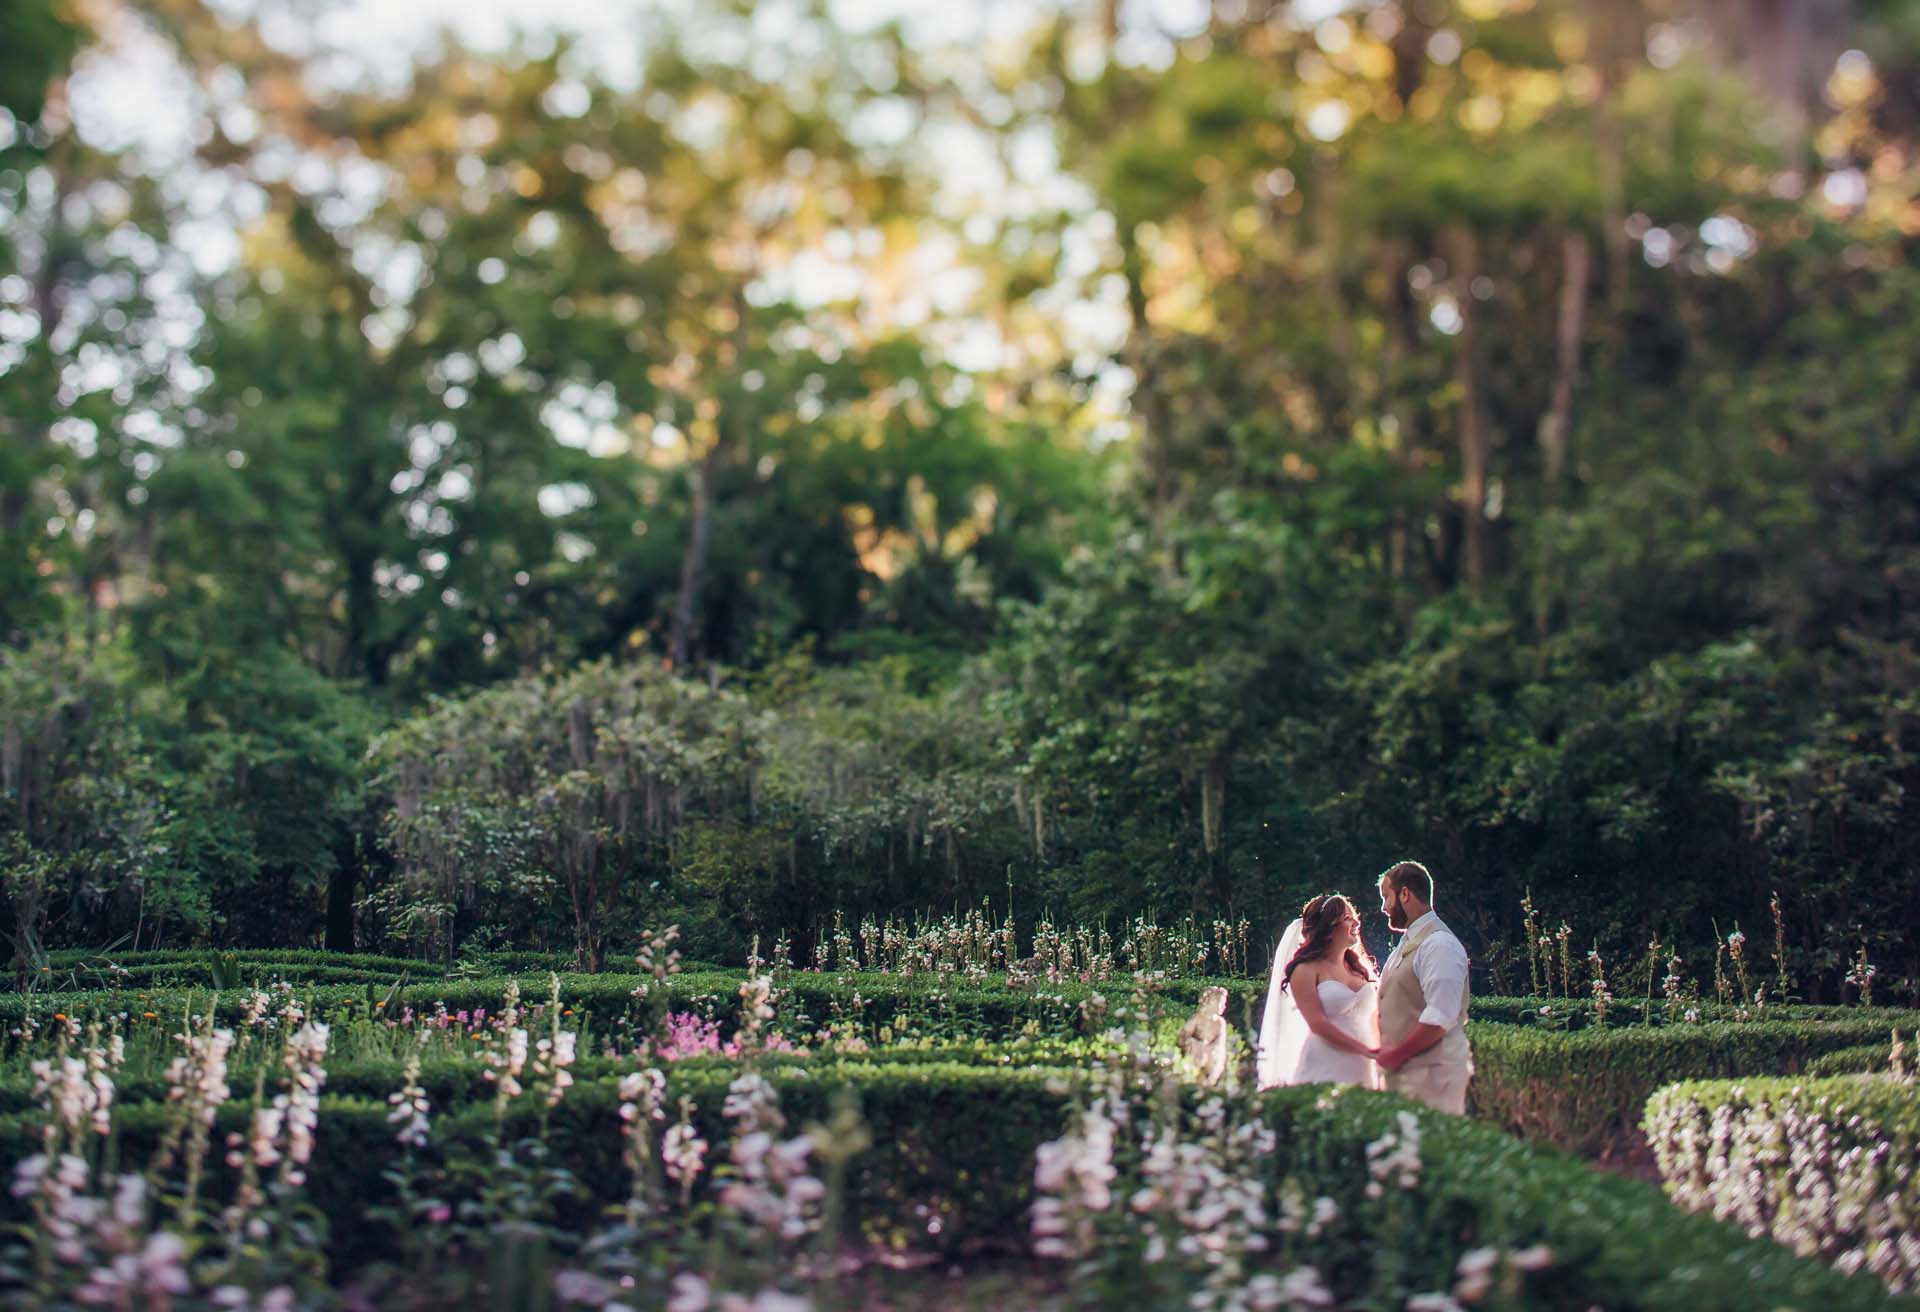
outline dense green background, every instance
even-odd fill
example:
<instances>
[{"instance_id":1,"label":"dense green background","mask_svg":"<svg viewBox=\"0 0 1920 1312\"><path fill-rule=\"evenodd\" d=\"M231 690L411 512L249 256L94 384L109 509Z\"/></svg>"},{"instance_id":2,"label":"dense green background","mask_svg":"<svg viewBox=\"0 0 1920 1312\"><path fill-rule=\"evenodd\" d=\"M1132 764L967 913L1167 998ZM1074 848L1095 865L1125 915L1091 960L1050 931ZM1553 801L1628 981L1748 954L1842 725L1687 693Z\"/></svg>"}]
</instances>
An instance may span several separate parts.
<instances>
[{"instance_id":1,"label":"dense green background","mask_svg":"<svg viewBox=\"0 0 1920 1312\"><path fill-rule=\"evenodd\" d=\"M1864 942L1889 1000L1914 978L1920 659L1920 161L1920 23L1909 5L1862 0L1808 34L1799 0L1755 17L1678 3L1378 3L1311 27L1260 1L1217 6L1209 31L1168 41L1109 4L1040 16L1019 41L935 53L890 28L838 33L816 14L782 34L718 5L685 31L648 19L640 85L610 86L549 40L503 58L449 47L399 89L328 90L280 21L146 0L127 15L182 61L200 134L186 174L91 141L68 112L103 36L32 0L6 7L0 90L0 869L17 960L54 945L321 944L447 956L468 948L566 948L592 963L668 919L715 961L788 929L803 951L825 918L1012 901L1022 919L1250 918L1264 942L1308 892L1364 889L1397 856L1425 858L1477 956L1516 983L1521 893L1621 967L1656 933L1702 973L1736 921L1771 979L1769 896L1780 895L1797 993L1831 1001ZM933 126L957 121L1008 159L1055 156L1054 207L952 213ZM963 317L994 323L1016 349L969 374L941 350L943 319L908 314L914 245L940 237L976 272ZM240 258L209 275L192 263L205 203L189 178L217 177L239 206ZM849 258L864 290L817 304L780 279L785 260L818 247ZM1092 352L1060 328L1084 299L1125 314L1118 349ZM1098 377L1130 379L1123 434Z\"/></svg>"}]
</instances>

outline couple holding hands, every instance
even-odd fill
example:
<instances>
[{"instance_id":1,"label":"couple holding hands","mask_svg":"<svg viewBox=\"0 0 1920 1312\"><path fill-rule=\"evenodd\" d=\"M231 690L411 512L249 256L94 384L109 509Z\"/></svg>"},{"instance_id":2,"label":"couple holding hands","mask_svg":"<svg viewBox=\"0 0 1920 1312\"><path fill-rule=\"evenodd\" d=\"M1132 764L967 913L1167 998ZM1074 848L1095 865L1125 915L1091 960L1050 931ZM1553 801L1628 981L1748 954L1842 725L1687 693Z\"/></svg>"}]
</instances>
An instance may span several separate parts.
<instances>
[{"instance_id":1,"label":"couple holding hands","mask_svg":"<svg viewBox=\"0 0 1920 1312\"><path fill-rule=\"evenodd\" d=\"M1417 861L1401 861L1379 877L1382 913L1400 940L1378 972L1360 937L1360 919L1352 902L1338 894L1315 896L1287 930L1276 955L1258 1042L1258 1080L1261 1088L1292 1084L1335 1083L1394 1090L1442 1111L1463 1115L1472 1062L1465 1026L1468 1004L1468 957L1460 941L1433 912L1434 891L1431 873Z\"/></svg>"}]
</instances>

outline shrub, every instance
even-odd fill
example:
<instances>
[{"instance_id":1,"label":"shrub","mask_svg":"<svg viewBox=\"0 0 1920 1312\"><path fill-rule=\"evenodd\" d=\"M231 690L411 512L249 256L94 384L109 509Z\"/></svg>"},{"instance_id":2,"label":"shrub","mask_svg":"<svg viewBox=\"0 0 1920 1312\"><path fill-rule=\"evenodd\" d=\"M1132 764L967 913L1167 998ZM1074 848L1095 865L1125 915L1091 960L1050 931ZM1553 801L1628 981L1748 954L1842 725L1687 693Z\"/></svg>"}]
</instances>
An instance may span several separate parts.
<instances>
[{"instance_id":1,"label":"shrub","mask_svg":"<svg viewBox=\"0 0 1920 1312\"><path fill-rule=\"evenodd\" d=\"M1081 1068L1113 1050L1109 1044L1093 1039L1022 1039L1006 1042L966 1039L912 1041L851 1054L766 1053L757 1059L764 1069L811 1069L823 1076L847 1060L866 1067ZM486 1065L476 1058L439 1058L422 1062L417 1080L437 1109L454 1111L471 1104L490 1103L495 1089L486 1079ZM398 1057L378 1056L329 1061L327 1091L333 1097L380 1101L400 1085L405 1062ZM123 1108L164 1100L169 1086L162 1075L121 1075L116 1082L114 1105ZM738 1061L715 1056L693 1056L665 1063L664 1068L685 1080L730 1077L739 1070ZM39 1105L33 1077L23 1072L0 1080L0 1115L22 1115ZM631 1057L583 1056L571 1067L578 1081L609 1077L634 1065ZM236 1078L235 1088L248 1087L250 1074Z\"/></svg>"},{"instance_id":2,"label":"shrub","mask_svg":"<svg viewBox=\"0 0 1920 1312\"><path fill-rule=\"evenodd\" d=\"M944 987L931 977L847 976L795 972L779 979L780 1010L789 1025L804 1029L856 1008L864 1021L882 1025L907 1016L940 1017L956 1030L991 1038L1015 1034L1030 1022L1057 1030L1076 1028L1080 1006L1101 991L1081 983L1026 991L998 986ZM684 972L663 988L644 975L561 975L562 1003L604 1027L619 1021L650 1019L662 1008L710 1013L729 1022L742 976L738 971ZM43 1020L57 1011L68 1016L111 1017L138 1008L171 1017L213 1006L223 1021L240 1015L246 1004L239 991L222 992L216 1003L207 989L154 989L138 999L121 990L101 989L60 993L0 995L0 1025L15 1028L30 1014ZM505 983L504 977L407 982L391 1002L423 1013L440 1004L452 1010L496 1007ZM313 1007L323 1010L364 1001L371 986L384 997L390 980L377 985L317 984L309 990ZM1164 991L1172 1006L1191 1006L1198 999L1197 981L1182 981ZM530 997L544 995L549 981L545 975L520 976L522 991ZM1123 981L1107 987L1103 996L1122 999L1131 985Z\"/></svg>"},{"instance_id":3,"label":"shrub","mask_svg":"<svg viewBox=\"0 0 1920 1312\"><path fill-rule=\"evenodd\" d=\"M1119 1003L1137 987L1132 976L1100 981L1065 980L1012 988L1001 975L976 982L926 971L909 976L880 973L781 971L776 978L783 1014L818 1023L851 1010L857 994L861 1019L880 1025L904 1016L940 1017L953 1031L991 1037L1012 1036L1030 1023L1074 1030L1082 1006L1098 997ZM282 979L313 986L314 1005L325 1008L365 996L367 985L384 992L405 977L396 1001L423 1011L441 1003L452 1009L492 1006L505 984L506 974L440 978L436 966L397 958L280 950L235 953L245 983ZM565 1004L601 1023L650 1018L663 1005L679 1010L717 1007L730 1014L743 971L690 965L666 988L637 1001L633 991L649 977L624 973L560 974ZM211 979L199 973L211 952L130 953L115 962L130 968L176 968L181 984L135 982L149 993L141 1009L173 1015L205 1002ZM1474 998L1473 1021L1575 1032L1591 1028L1591 1006L1580 999ZM16 1027L27 1013L107 1016L129 1010L128 999L111 987L0 996L0 1027ZM1266 987L1264 980L1193 978L1157 981L1155 991L1170 1010L1195 1006L1204 988L1217 984L1229 990L1228 1017L1246 1034L1256 1034ZM1743 1027L1820 1022L1872 1024L1860 1043L1896 1028L1920 1030L1920 1011L1795 1006L1768 1008L1765 1020L1743 1022ZM516 968L539 962L517 976L529 997L546 993L548 965L567 960L554 954L506 953L493 960ZM1654 1025L1609 1025L1605 1033L1658 1030L1697 1035L1700 1025L1667 1025L1657 1013ZM243 1003L235 996L222 996L220 1015L236 1014ZM1708 1007L1705 1020L1731 1020L1731 1009ZM1553 1008L1544 1021L1538 1012L1543 1003Z\"/></svg>"},{"instance_id":4,"label":"shrub","mask_svg":"<svg viewBox=\"0 0 1920 1312\"><path fill-rule=\"evenodd\" d=\"M1819 1056L1808 1062L1804 1074L1810 1077L1826 1077L1854 1074L1879 1074L1891 1071L1892 1047L1891 1042L1844 1048ZM1907 1047L1907 1062L1912 1063L1913 1049L1910 1041Z\"/></svg>"},{"instance_id":5,"label":"shrub","mask_svg":"<svg viewBox=\"0 0 1920 1312\"><path fill-rule=\"evenodd\" d=\"M1698 1023L1728 1022L1747 1023L1774 1021L1808 1022L1874 1020L1885 1028L1910 1026L1920 1019L1920 1012L1898 1008L1796 1004L1770 1004L1761 1010L1700 1000L1689 1004L1695 1020L1669 1015L1662 999L1656 999L1650 1012L1643 1010L1642 1000L1627 997L1614 999L1607 1010L1607 1029L1685 1027ZM1595 1028L1595 1004L1590 997L1475 996L1471 1001L1471 1016L1475 1021L1567 1030Z\"/></svg>"},{"instance_id":6,"label":"shrub","mask_svg":"<svg viewBox=\"0 0 1920 1312\"><path fill-rule=\"evenodd\" d=\"M194 963L205 964L222 957L245 963L259 963L291 969L302 966L327 966L396 973L409 972L416 976L443 973L438 963L388 955L291 948L248 948L232 949L182 948L117 952L88 949L61 949L47 953L43 963L55 974L75 970L105 971L114 966L127 969L165 964Z\"/></svg>"},{"instance_id":7,"label":"shrub","mask_svg":"<svg viewBox=\"0 0 1920 1312\"><path fill-rule=\"evenodd\" d=\"M1470 1031L1476 1068L1469 1101L1475 1114L1523 1137L1589 1156L1618 1144L1636 1129L1648 1096L1660 1086L1682 1080L1796 1073L1817 1055L1863 1044L1886 1033L1878 1020L1839 1020L1819 1022L1780 1021L1592 1029L1569 1032L1498 1024L1472 1024Z\"/></svg>"},{"instance_id":8,"label":"shrub","mask_svg":"<svg viewBox=\"0 0 1920 1312\"><path fill-rule=\"evenodd\" d=\"M1845 1076L1827 1079L1687 1082L1660 1090L1647 1104L1644 1124L1669 1193L1677 1204L1736 1224L1753 1236L1770 1236L1800 1254L1821 1256L1843 1271L1870 1271L1895 1291L1920 1289L1920 1099L1912 1083L1880 1076Z\"/></svg>"},{"instance_id":9,"label":"shrub","mask_svg":"<svg viewBox=\"0 0 1920 1312\"><path fill-rule=\"evenodd\" d=\"M1832 1312L1884 1305L1879 1287L1810 1264L1769 1243L1739 1238L1705 1217L1678 1216L1651 1186L1592 1171L1566 1156L1529 1147L1481 1124L1420 1110L1422 1169L1400 1206L1379 1213L1397 1226L1356 1236L1373 1262L1399 1264L1379 1277L1419 1286L1448 1279L1460 1257L1480 1247L1546 1244L1554 1254L1552 1268L1529 1281L1530 1306L1669 1309L1819 1306ZM1024 1238L1038 1146L1058 1135L1078 1070L859 1061L820 1066L776 1065L767 1069L795 1126L826 1119L836 1088L853 1088L875 1146L854 1160L849 1179L849 1220L874 1240L956 1252ZM1357 1217L1376 1215L1361 1203L1368 1151L1412 1105L1390 1095L1302 1087L1263 1095L1262 1108L1276 1135L1274 1168ZM322 1104L308 1193L332 1219L333 1269L381 1256L391 1238L368 1219L391 1190L382 1173L394 1157L389 1108L375 1097L328 1097ZM548 1148L581 1186L562 1221L584 1226L627 1191L614 1080L606 1074L581 1079L549 1117ZM668 1097L692 1099L695 1125L710 1142L722 1141L721 1105L736 1067L718 1063L669 1067ZM492 1111L478 1098L457 1111L437 1112L434 1154L471 1160L482 1153ZM123 1160L142 1161L160 1132L165 1108L150 1103L122 1106L116 1116ZM0 1165L9 1169L34 1143L27 1117L0 1117ZM526 1099L511 1114L508 1135L534 1132L542 1111ZM231 1102L221 1113L219 1130L240 1130L246 1108Z\"/></svg>"}]
</instances>

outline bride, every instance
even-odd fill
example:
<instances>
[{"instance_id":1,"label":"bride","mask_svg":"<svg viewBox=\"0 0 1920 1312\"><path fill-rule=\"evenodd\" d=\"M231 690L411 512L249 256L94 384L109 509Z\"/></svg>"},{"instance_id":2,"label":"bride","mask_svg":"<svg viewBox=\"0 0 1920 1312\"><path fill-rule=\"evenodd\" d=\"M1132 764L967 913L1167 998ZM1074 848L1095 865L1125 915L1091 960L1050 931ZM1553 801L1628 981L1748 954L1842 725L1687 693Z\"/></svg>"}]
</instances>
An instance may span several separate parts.
<instances>
[{"instance_id":1,"label":"bride","mask_svg":"<svg viewBox=\"0 0 1920 1312\"><path fill-rule=\"evenodd\" d=\"M1380 1089L1384 1078L1374 1060L1380 1042L1376 977L1373 962L1359 939L1360 919L1351 901L1335 893L1312 898L1288 928L1277 953L1261 1026L1257 1081L1261 1089L1285 1084L1340 1083Z\"/></svg>"}]
</instances>

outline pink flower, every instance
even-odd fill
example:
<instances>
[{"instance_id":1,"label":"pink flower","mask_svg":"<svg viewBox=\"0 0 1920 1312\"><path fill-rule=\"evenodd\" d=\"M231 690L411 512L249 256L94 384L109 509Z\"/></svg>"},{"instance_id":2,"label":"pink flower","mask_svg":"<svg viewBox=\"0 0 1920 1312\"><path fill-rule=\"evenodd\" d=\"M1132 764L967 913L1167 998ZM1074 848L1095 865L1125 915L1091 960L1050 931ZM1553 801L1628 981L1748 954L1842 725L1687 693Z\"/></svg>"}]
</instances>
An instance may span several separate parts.
<instances>
[{"instance_id":1,"label":"pink flower","mask_svg":"<svg viewBox=\"0 0 1920 1312\"><path fill-rule=\"evenodd\" d=\"M659 1045L658 1054L663 1060L676 1060L694 1056L723 1053L717 1022L706 1020L692 1013L672 1013L667 1016L663 1027L664 1035Z\"/></svg>"}]
</instances>

